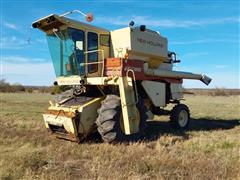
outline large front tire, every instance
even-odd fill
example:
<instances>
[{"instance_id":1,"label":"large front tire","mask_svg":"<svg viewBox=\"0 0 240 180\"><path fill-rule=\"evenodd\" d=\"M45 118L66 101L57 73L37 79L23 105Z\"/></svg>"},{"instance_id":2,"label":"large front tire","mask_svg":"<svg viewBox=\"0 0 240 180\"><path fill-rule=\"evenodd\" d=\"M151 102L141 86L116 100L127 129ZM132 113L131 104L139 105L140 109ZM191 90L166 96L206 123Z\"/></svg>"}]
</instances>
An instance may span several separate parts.
<instances>
[{"instance_id":1,"label":"large front tire","mask_svg":"<svg viewBox=\"0 0 240 180\"><path fill-rule=\"evenodd\" d=\"M96 123L98 127L98 131L102 138L104 142L109 142L107 143L114 142L131 141L135 141L139 139L144 135L144 131L146 126L147 114L146 115L147 110L144 105L143 100L139 97L139 101L136 105L137 108L139 112L140 121L139 122L139 131L136 133L130 135L126 135L123 131L123 122L121 105L121 101L119 96L115 95L107 95L105 100L102 101L102 105L98 111L99 115L96 121Z\"/></svg>"}]
</instances>

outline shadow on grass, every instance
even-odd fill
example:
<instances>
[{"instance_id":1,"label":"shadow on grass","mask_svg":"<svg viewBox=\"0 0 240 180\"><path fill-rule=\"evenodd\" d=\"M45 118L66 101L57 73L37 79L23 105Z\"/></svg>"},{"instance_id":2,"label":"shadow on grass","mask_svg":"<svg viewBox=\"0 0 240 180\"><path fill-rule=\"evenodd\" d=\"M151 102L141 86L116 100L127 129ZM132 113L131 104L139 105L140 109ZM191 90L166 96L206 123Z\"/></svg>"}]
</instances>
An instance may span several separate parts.
<instances>
[{"instance_id":1,"label":"shadow on grass","mask_svg":"<svg viewBox=\"0 0 240 180\"><path fill-rule=\"evenodd\" d=\"M149 121L147 122L147 126L146 133L143 139L145 141L152 141L156 140L161 136L165 134L173 135L177 136L181 136L182 139L188 139L190 135L185 132L190 131L201 131L222 130L231 129L233 128L240 125L240 120L226 120L220 119L216 120L210 119L201 118L199 119L191 119L188 130L186 131L178 130L174 128L173 127L169 121ZM101 143L103 142L100 135L96 132L91 135L85 140L81 143L88 144L92 144ZM134 142L139 140L140 139L136 140L131 140L131 142ZM124 143L128 143L128 141L124 141Z\"/></svg>"},{"instance_id":2,"label":"shadow on grass","mask_svg":"<svg viewBox=\"0 0 240 180\"><path fill-rule=\"evenodd\" d=\"M202 131L221 130L231 129L233 128L240 125L240 120L226 120L220 119L216 120L203 118L198 119L194 119L192 118L191 120L187 131ZM146 136L145 139L148 140L153 140L158 139L161 135L166 134L171 134L179 136L182 136L187 138L188 135L183 131L174 129L169 121L168 122L164 121L148 121L147 124Z\"/></svg>"}]
</instances>

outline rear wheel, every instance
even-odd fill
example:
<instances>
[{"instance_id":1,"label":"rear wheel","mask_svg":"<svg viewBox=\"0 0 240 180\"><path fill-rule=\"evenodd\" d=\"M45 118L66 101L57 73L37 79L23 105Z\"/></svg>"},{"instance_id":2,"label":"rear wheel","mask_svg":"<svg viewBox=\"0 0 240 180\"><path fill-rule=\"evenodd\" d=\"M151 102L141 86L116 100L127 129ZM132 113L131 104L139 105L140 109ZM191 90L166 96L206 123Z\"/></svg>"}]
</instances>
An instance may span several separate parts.
<instances>
[{"instance_id":1,"label":"rear wheel","mask_svg":"<svg viewBox=\"0 0 240 180\"><path fill-rule=\"evenodd\" d=\"M183 104L177 104L172 110L170 116L170 120L172 124L175 128L183 130L187 129L189 124L190 118L190 112L187 106Z\"/></svg>"},{"instance_id":2,"label":"rear wheel","mask_svg":"<svg viewBox=\"0 0 240 180\"><path fill-rule=\"evenodd\" d=\"M137 109L138 109L139 123L139 131L136 133L130 135L126 135L124 132L123 120L122 113L120 97L116 95L107 95L106 99L102 101L102 103L101 107L98 111L99 115L96 121L96 123L98 127L98 131L105 142L109 142L134 141L139 139L143 136L144 132L146 126L147 114L146 115L147 110L144 105L143 100L139 97L139 101L136 105Z\"/></svg>"}]
</instances>

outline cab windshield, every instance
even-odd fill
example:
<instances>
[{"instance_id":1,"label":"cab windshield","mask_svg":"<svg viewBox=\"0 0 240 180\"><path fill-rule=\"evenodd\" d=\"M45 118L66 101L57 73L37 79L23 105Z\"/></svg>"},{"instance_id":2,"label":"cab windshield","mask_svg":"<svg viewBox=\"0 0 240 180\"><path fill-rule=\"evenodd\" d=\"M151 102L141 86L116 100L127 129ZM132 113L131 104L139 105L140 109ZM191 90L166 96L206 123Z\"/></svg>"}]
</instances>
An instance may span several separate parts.
<instances>
[{"instance_id":1,"label":"cab windshield","mask_svg":"<svg viewBox=\"0 0 240 180\"><path fill-rule=\"evenodd\" d=\"M53 64L55 71L56 76L64 76L79 75L83 75L85 72L84 66L81 66L81 63L84 63L84 50L85 52L84 45L84 31L82 31L77 29L69 28L65 29L67 30L58 31L46 36Z\"/></svg>"}]
</instances>

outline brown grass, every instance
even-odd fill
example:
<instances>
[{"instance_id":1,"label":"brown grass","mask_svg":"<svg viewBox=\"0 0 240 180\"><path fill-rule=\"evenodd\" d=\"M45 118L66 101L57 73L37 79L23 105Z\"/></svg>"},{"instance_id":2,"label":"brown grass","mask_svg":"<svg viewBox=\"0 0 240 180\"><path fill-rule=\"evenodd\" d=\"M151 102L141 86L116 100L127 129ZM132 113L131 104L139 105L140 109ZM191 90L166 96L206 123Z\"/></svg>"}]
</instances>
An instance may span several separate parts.
<instances>
[{"instance_id":1,"label":"brown grass","mask_svg":"<svg viewBox=\"0 0 240 180\"><path fill-rule=\"evenodd\" d=\"M186 89L184 90L186 94L205 95L203 96L231 96L240 95L240 89L231 89L219 88L215 88L213 89Z\"/></svg>"},{"instance_id":2,"label":"brown grass","mask_svg":"<svg viewBox=\"0 0 240 180\"><path fill-rule=\"evenodd\" d=\"M144 141L127 144L117 144L113 145L102 143L98 140L90 139L82 144L78 144L63 140L57 139L48 135L44 126L41 114L48 106L47 102L51 95L43 94L6 94L1 94L0 145L0 179L153 179L240 179L240 151L240 128L239 124L240 118L240 96L216 97L187 95L185 103L190 107L193 119L188 132L184 133L174 131L167 121L168 117L155 117L155 120L148 123L147 135Z\"/></svg>"}]
</instances>

